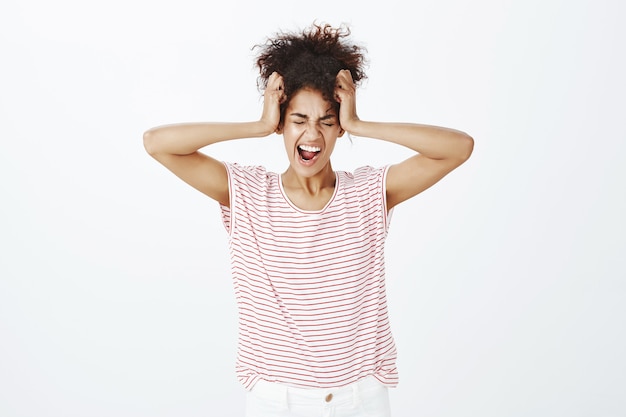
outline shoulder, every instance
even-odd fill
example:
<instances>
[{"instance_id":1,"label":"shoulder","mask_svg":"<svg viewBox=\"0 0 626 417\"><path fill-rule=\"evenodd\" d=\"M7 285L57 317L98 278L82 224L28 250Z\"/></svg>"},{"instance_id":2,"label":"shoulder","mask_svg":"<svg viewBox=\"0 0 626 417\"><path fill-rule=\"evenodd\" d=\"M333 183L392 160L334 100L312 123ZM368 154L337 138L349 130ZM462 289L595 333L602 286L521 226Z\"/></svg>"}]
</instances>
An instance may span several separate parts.
<instances>
[{"instance_id":1,"label":"shoulder","mask_svg":"<svg viewBox=\"0 0 626 417\"><path fill-rule=\"evenodd\" d=\"M361 166L351 172L341 171L337 171L338 176L343 180L356 185L363 184L383 184L386 177L389 166L374 167L372 166Z\"/></svg>"},{"instance_id":2,"label":"shoulder","mask_svg":"<svg viewBox=\"0 0 626 417\"><path fill-rule=\"evenodd\" d=\"M256 176L264 176L268 173L267 169L263 166L259 165L242 165L238 163L227 162L223 162L229 172L234 173L239 175Z\"/></svg>"},{"instance_id":3,"label":"shoulder","mask_svg":"<svg viewBox=\"0 0 626 417\"><path fill-rule=\"evenodd\" d=\"M342 171L337 171L339 186L339 192L351 196L355 197L360 201L385 199L386 190L386 177L389 166L374 167L372 166L361 166L350 172Z\"/></svg>"},{"instance_id":4,"label":"shoulder","mask_svg":"<svg viewBox=\"0 0 626 417\"><path fill-rule=\"evenodd\" d=\"M279 176L275 173L267 170L264 166L258 165L243 165L236 163L224 162L231 183L267 183Z\"/></svg>"}]
</instances>

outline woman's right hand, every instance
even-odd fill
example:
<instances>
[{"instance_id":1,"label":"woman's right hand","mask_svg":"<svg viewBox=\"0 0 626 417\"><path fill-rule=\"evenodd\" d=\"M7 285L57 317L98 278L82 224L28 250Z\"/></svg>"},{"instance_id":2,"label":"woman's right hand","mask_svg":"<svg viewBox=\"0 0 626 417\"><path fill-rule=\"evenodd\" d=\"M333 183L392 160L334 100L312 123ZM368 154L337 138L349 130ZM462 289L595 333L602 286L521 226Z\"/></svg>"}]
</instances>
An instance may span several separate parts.
<instances>
[{"instance_id":1,"label":"woman's right hand","mask_svg":"<svg viewBox=\"0 0 626 417\"><path fill-rule=\"evenodd\" d=\"M269 77L264 93L264 102L261 120L268 128L268 132L275 133L280 131L280 106L286 99L284 92L284 85L282 76L275 72Z\"/></svg>"}]
</instances>

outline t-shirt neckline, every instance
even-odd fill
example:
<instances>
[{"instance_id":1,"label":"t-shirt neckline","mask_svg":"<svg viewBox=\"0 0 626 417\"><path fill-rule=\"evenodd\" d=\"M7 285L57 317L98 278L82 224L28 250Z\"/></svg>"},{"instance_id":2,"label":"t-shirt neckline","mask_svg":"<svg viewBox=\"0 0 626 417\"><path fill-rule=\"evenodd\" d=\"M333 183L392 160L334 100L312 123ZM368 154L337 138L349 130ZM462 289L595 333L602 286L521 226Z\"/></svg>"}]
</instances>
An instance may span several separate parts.
<instances>
[{"instance_id":1,"label":"t-shirt neckline","mask_svg":"<svg viewBox=\"0 0 626 417\"><path fill-rule=\"evenodd\" d=\"M325 211L331 204L334 200L337 194L339 186L339 177L338 173L334 170L335 178L335 184L334 188L333 193L325 205L319 210L306 210L299 207L291 201L283 187L282 178L282 174L278 174L278 185L282 196L286 203L295 210L302 213L311 214L321 213Z\"/></svg>"}]
</instances>

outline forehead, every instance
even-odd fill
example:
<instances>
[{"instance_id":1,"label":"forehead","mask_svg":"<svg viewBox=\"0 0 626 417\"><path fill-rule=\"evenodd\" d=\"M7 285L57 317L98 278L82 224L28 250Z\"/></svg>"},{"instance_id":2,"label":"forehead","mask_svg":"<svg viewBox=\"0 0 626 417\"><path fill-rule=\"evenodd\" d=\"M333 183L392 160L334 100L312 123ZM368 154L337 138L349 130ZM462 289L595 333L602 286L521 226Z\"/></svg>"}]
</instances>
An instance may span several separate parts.
<instances>
[{"instance_id":1,"label":"forehead","mask_svg":"<svg viewBox=\"0 0 626 417\"><path fill-rule=\"evenodd\" d=\"M323 116L329 114L336 114L333 104L324 98L320 91L305 88L297 91L292 97L287 108L286 114L296 113L308 116Z\"/></svg>"}]
</instances>

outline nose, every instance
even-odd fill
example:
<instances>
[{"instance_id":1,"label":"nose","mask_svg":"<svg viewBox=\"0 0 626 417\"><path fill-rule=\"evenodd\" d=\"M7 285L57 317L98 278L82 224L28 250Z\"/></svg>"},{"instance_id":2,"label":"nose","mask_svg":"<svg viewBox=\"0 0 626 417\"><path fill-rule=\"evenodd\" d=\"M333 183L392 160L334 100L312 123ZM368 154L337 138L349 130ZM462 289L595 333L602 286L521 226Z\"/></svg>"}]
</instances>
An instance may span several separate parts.
<instances>
[{"instance_id":1,"label":"nose","mask_svg":"<svg viewBox=\"0 0 626 417\"><path fill-rule=\"evenodd\" d=\"M306 123L305 130L303 136L308 139L316 139L320 137L321 135L321 130L319 124L314 121L309 121Z\"/></svg>"}]
</instances>

